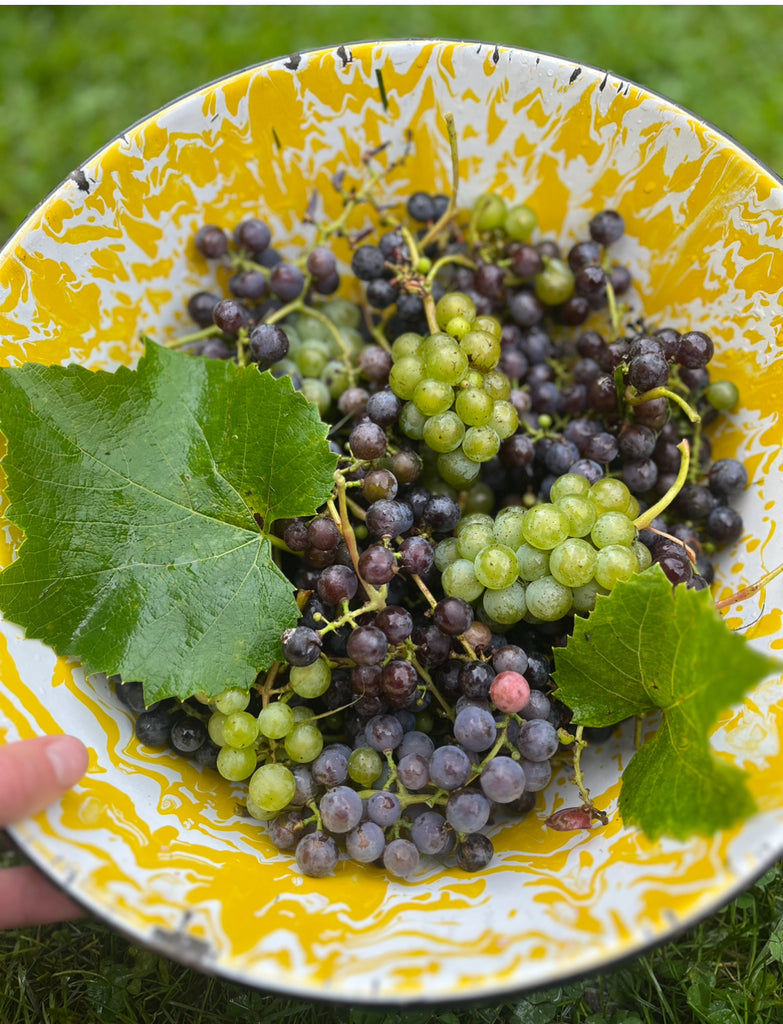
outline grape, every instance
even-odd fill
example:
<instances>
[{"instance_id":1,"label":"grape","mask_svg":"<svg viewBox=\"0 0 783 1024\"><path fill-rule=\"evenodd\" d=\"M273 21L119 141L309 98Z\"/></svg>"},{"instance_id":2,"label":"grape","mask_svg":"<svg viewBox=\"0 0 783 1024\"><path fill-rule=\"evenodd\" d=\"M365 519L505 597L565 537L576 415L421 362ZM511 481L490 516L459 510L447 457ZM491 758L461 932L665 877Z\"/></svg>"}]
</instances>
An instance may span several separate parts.
<instances>
[{"instance_id":1,"label":"grape","mask_svg":"<svg viewBox=\"0 0 783 1024\"><path fill-rule=\"evenodd\" d=\"M572 594L570 588L560 583L551 575L546 575L531 582L528 586L525 593L527 607L530 613L542 621L547 622L555 621L568 614L572 606Z\"/></svg>"},{"instance_id":2,"label":"grape","mask_svg":"<svg viewBox=\"0 0 783 1024\"><path fill-rule=\"evenodd\" d=\"M217 759L217 769L221 776L231 781L240 781L248 778L256 768L257 760L255 750L249 747L238 749L228 745L221 746Z\"/></svg>"},{"instance_id":3,"label":"grape","mask_svg":"<svg viewBox=\"0 0 783 1024\"><path fill-rule=\"evenodd\" d=\"M308 763L314 761L323 748L323 736L315 723L304 721L296 723L293 728L284 738L284 748L289 758L293 761L299 763Z\"/></svg>"},{"instance_id":4,"label":"grape","mask_svg":"<svg viewBox=\"0 0 783 1024\"><path fill-rule=\"evenodd\" d=\"M328 787L338 786L345 782L348 777L348 756L351 752L337 745L331 745L324 748L317 758L313 761L310 770L315 783Z\"/></svg>"},{"instance_id":5,"label":"grape","mask_svg":"<svg viewBox=\"0 0 783 1024\"><path fill-rule=\"evenodd\" d=\"M371 821L362 823L347 834L345 842L346 851L351 858L359 863L370 863L379 859L383 854L387 842L382 828Z\"/></svg>"},{"instance_id":6,"label":"grape","mask_svg":"<svg viewBox=\"0 0 783 1024\"><path fill-rule=\"evenodd\" d=\"M567 517L564 512L552 504L542 503L528 510L525 516L522 526L522 532L526 543L539 550L551 550L569 537L569 525Z\"/></svg>"},{"instance_id":7,"label":"grape","mask_svg":"<svg viewBox=\"0 0 783 1024\"><path fill-rule=\"evenodd\" d=\"M457 845L456 849L458 865L465 871L474 872L479 871L488 866L494 854L494 850L491 840L481 833L474 833L464 837Z\"/></svg>"},{"instance_id":8,"label":"grape","mask_svg":"<svg viewBox=\"0 0 783 1024\"><path fill-rule=\"evenodd\" d=\"M248 787L249 796L260 809L266 812L279 812L291 802L296 790L296 783L292 773L287 767L276 763L269 763L263 765L256 770L249 780Z\"/></svg>"},{"instance_id":9,"label":"grape","mask_svg":"<svg viewBox=\"0 0 783 1024\"><path fill-rule=\"evenodd\" d=\"M454 735L459 744L467 750L477 752L487 750L491 747L497 737L497 726L491 713L477 706L469 705L459 712L454 721Z\"/></svg>"},{"instance_id":10,"label":"grape","mask_svg":"<svg viewBox=\"0 0 783 1024\"><path fill-rule=\"evenodd\" d=\"M394 839L386 846L383 852L383 864L388 873L394 877L407 878L414 874L419 865L420 859L418 851L413 843L405 839Z\"/></svg>"},{"instance_id":11,"label":"grape","mask_svg":"<svg viewBox=\"0 0 783 1024\"><path fill-rule=\"evenodd\" d=\"M466 631L472 624L474 619L473 610L467 602L455 597L446 597L437 603L433 611L433 622L442 632L449 636L458 636Z\"/></svg>"},{"instance_id":12,"label":"grape","mask_svg":"<svg viewBox=\"0 0 783 1024\"><path fill-rule=\"evenodd\" d=\"M383 766L383 762L377 751L370 747L360 747L352 751L348 759L348 774L351 779L362 787L371 786L380 776Z\"/></svg>"},{"instance_id":13,"label":"grape","mask_svg":"<svg viewBox=\"0 0 783 1024\"><path fill-rule=\"evenodd\" d=\"M466 752L459 747L447 745L436 749L431 756L429 764L431 782L440 789L451 791L460 788L466 784L471 774L471 762Z\"/></svg>"},{"instance_id":14,"label":"grape","mask_svg":"<svg viewBox=\"0 0 783 1024\"><path fill-rule=\"evenodd\" d=\"M369 746L379 752L393 751L401 742L404 731L398 719L390 715L379 715L370 719L365 728L365 733Z\"/></svg>"},{"instance_id":15,"label":"grape","mask_svg":"<svg viewBox=\"0 0 783 1024\"><path fill-rule=\"evenodd\" d=\"M485 766L479 780L482 791L488 800L502 804L509 803L519 798L525 790L525 773L518 761L506 756L497 756Z\"/></svg>"},{"instance_id":16,"label":"grape","mask_svg":"<svg viewBox=\"0 0 783 1024\"><path fill-rule=\"evenodd\" d=\"M293 666L306 666L314 663L321 653L322 643L320 635L310 628L304 626L300 626L284 632L282 640L283 655L288 663Z\"/></svg>"},{"instance_id":17,"label":"grape","mask_svg":"<svg viewBox=\"0 0 783 1024\"><path fill-rule=\"evenodd\" d=\"M493 680L489 692L490 699L500 711L511 713L522 712L530 700L530 688L526 678L517 671L507 670L498 673Z\"/></svg>"},{"instance_id":18,"label":"grape","mask_svg":"<svg viewBox=\"0 0 783 1024\"><path fill-rule=\"evenodd\" d=\"M530 761L547 761L556 753L559 746L557 731L548 721L541 719L533 719L522 723L516 742L517 747L524 758Z\"/></svg>"},{"instance_id":19,"label":"grape","mask_svg":"<svg viewBox=\"0 0 783 1024\"><path fill-rule=\"evenodd\" d=\"M469 790L464 790L449 797L446 807L446 820L456 832L468 833L477 831L483 827L488 820L490 812L490 805L487 799L482 793Z\"/></svg>"},{"instance_id":20,"label":"grape","mask_svg":"<svg viewBox=\"0 0 783 1024\"><path fill-rule=\"evenodd\" d=\"M355 790L348 786L340 785L329 790L321 796L319 807L319 811L324 828L328 831L339 834L349 832L358 825L363 813L363 806L361 798Z\"/></svg>"},{"instance_id":21,"label":"grape","mask_svg":"<svg viewBox=\"0 0 783 1024\"><path fill-rule=\"evenodd\" d=\"M223 737L226 744L236 748L244 748L252 746L258 737L259 728L257 718L244 711L237 711L227 716L223 724Z\"/></svg>"},{"instance_id":22,"label":"grape","mask_svg":"<svg viewBox=\"0 0 783 1024\"><path fill-rule=\"evenodd\" d=\"M412 824L410 832L410 839L421 853L431 855L438 855L448 852L454 843L454 836L444 817L436 811L426 811L417 816Z\"/></svg>"},{"instance_id":23,"label":"grape","mask_svg":"<svg viewBox=\"0 0 783 1024\"><path fill-rule=\"evenodd\" d=\"M312 877L323 877L334 873L339 857L339 851L333 838L319 831L304 836L296 846L295 857L297 865L302 874Z\"/></svg>"},{"instance_id":24,"label":"grape","mask_svg":"<svg viewBox=\"0 0 783 1024\"><path fill-rule=\"evenodd\" d=\"M259 713L258 718L259 732L265 737L275 739L283 739L293 729L295 722L293 710L284 702L278 701L269 704Z\"/></svg>"},{"instance_id":25,"label":"grape","mask_svg":"<svg viewBox=\"0 0 783 1024\"><path fill-rule=\"evenodd\" d=\"M512 584L502 589L487 589L482 596L482 608L492 621L500 626L512 625L523 618L527 610L527 605L524 587L515 580Z\"/></svg>"},{"instance_id":26,"label":"grape","mask_svg":"<svg viewBox=\"0 0 783 1024\"><path fill-rule=\"evenodd\" d=\"M289 674L289 684L292 690L299 696L310 699L320 696L326 692L331 681L331 670L327 661L323 657L308 665L292 667Z\"/></svg>"}]
</instances>

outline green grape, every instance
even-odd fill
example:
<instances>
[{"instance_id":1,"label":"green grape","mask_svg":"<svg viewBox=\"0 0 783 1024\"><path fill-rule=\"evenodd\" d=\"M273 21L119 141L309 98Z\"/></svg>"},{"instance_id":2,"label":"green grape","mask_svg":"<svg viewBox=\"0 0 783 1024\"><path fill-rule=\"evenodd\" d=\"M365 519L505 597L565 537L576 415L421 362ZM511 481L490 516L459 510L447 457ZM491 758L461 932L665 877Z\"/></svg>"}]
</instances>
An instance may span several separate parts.
<instances>
[{"instance_id":1,"label":"green grape","mask_svg":"<svg viewBox=\"0 0 783 1024\"><path fill-rule=\"evenodd\" d=\"M225 716L237 711L244 711L247 707L250 701L250 695L249 691L236 688L231 688L224 691L214 699L215 708Z\"/></svg>"},{"instance_id":2,"label":"green grape","mask_svg":"<svg viewBox=\"0 0 783 1024\"><path fill-rule=\"evenodd\" d=\"M299 376L299 370L292 358L285 358L272 365L271 369L275 376Z\"/></svg>"},{"instance_id":3,"label":"green grape","mask_svg":"<svg viewBox=\"0 0 783 1024\"><path fill-rule=\"evenodd\" d=\"M464 499L464 512L471 512L476 511L489 512L494 508L495 500L495 494L491 487L479 480L471 486Z\"/></svg>"},{"instance_id":4,"label":"green grape","mask_svg":"<svg viewBox=\"0 0 783 1024\"><path fill-rule=\"evenodd\" d=\"M491 518L489 524L481 521L472 522L463 527L457 535L457 544L460 557L474 560L478 553L494 542L495 538Z\"/></svg>"},{"instance_id":5,"label":"green grape","mask_svg":"<svg viewBox=\"0 0 783 1024\"><path fill-rule=\"evenodd\" d=\"M462 516L454 530L454 535L458 538L462 532L469 526L476 524L480 524L484 526L491 532L494 527L494 521L492 516L484 512L471 512Z\"/></svg>"},{"instance_id":6,"label":"green grape","mask_svg":"<svg viewBox=\"0 0 783 1024\"><path fill-rule=\"evenodd\" d=\"M495 539L501 544L511 548L515 551L525 542L522 533L522 524L526 510L517 506L510 506L500 510L495 518L494 529Z\"/></svg>"},{"instance_id":7,"label":"green grape","mask_svg":"<svg viewBox=\"0 0 783 1024\"><path fill-rule=\"evenodd\" d=\"M447 324L455 317L463 317L471 322L476 317L476 308L473 300L463 292L449 292L442 296L436 304L436 320L440 328L444 330Z\"/></svg>"},{"instance_id":8,"label":"green grape","mask_svg":"<svg viewBox=\"0 0 783 1024\"><path fill-rule=\"evenodd\" d=\"M395 395L404 401L411 400L417 386L425 377L425 370L423 360L417 355L406 355L393 364L389 376L389 384Z\"/></svg>"},{"instance_id":9,"label":"green grape","mask_svg":"<svg viewBox=\"0 0 783 1024\"><path fill-rule=\"evenodd\" d=\"M510 586L517 579L519 570L515 551L511 548L500 545L495 542L488 545L478 552L474 559L474 567L477 580L485 587L494 590L499 590Z\"/></svg>"},{"instance_id":10,"label":"green grape","mask_svg":"<svg viewBox=\"0 0 783 1024\"><path fill-rule=\"evenodd\" d=\"M330 396L334 400L338 398L351 384L351 376L344 362L338 359L330 359L326 365L320 376L321 382L328 388Z\"/></svg>"},{"instance_id":11,"label":"green grape","mask_svg":"<svg viewBox=\"0 0 783 1024\"><path fill-rule=\"evenodd\" d=\"M429 378L424 378L419 382L414 390L412 400L417 409L425 416L430 417L437 415L450 409L454 401L454 392L452 387L446 383Z\"/></svg>"},{"instance_id":12,"label":"green grape","mask_svg":"<svg viewBox=\"0 0 783 1024\"><path fill-rule=\"evenodd\" d=\"M630 495L628 505L625 511L625 515L632 521L638 517L640 513L640 505L637 499L632 495Z\"/></svg>"},{"instance_id":13,"label":"green grape","mask_svg":"<svg viewBox=\"0 0 783 1024\"><path fill-rule=\"evenodd\" d=\"M573 494L568 494L554 502L555 506L566 515L569 525L569 534L573 537L583 537L588 535L592 529L597 519L597 511L595 505L588 498Z\"/></svg>"},{"instance_id":14,"label":"green grape","mask_svg":"<svg viewBox=\"0 0 783 1024\"><path fill-rule=\"evenodd\" d=\"M465 425L456 412L449 410L426 419L423 430L423 440L433 451L444 453L452 451L459 447L465 437Z\"/></svg>"},{"instance_id":15,"label":"green grape","mask_svg":"<svg viewBox=\"0 0 783 1024\"><path fill-rule=\"evenodd\" d=\"M421 347L420 354L423 359L427 374L432 378L450 385L457 385L464 378L468 368L468 358L461 349L458 342L447 334L434 334L425 339Z\"/></svg>"},{"instance_id":16,"label":"green grape","mask_svg":"<svg viewBox=\"0 0 783 1024\"><path fill-rule=\"evenodd\" d=\"M279 811L266 811L259 807L248 795L245 802L245 806L248 813L253 819L263 822L268 822L279 816Z\"/></svg>"},{"instance_id":17,"label":"green grape","mask_svg":"<svg viewBox=\"0 0 783 1024\"><path fill-rule=\"evenodd\" d=\"M361 787L369 787L380 777L384 763L379 753L371 747L359 747L352 751L348 759L348 776Z\"/></svg>"},{"instance_id":18,"label":"green grape","mask_svg":"<svg viewBox=\"0 0 783 1024\"><path fill-rule=\"evenodd\" d=\"M588 542L582 539L569 537L550 552L550 572L556 581L569 588L584 586L593 578L597 561L597 553L594 547Z\"/></svg>"},{"instance_id":19,"label":"green grape","mask_svg":"<svg viewBox=\"0 0 783 1024\"><path fill-rule=\"evenodd\" d=\"M328 345L324 342L316 340L306 340L297 350L293 358L302 376L308 378L319 378L326 366L331 354Z\"/></svg>"},{"instance_id":20,"label":"green grape","mask_svg":"<svg viewBox=\"0 0 783 1024\"><path fill-rule=\"evenodd\" d=\"M445 332L450 336L458 340L472 328L473 321L463 316L458 315L449 320L445 327Z\"/></svg>"},{"instance_id":21,"label":"green grape","mask_svg":"<svg viewBox=\"0 0 783 1024\"><path fill-rule=\"evenodd\" d=\"M365 344L365 340L357 328L345 326L339 328L339 334L342 344L338 343L336 339L332 337L332 342L331 355L336 356L340 356L347 350L349 354L357 356Z\"/></svg>"},{"instance_id":22,"label":"green grape","mask_svg":"<svg viewBox=\"0 0 783 1024\"><path fill-rule=\"evenodd\" d=\"M494 401L492 417L488 425L494 430L502 441L512 436L516 431L519 425L519 417L516 408L510 401L500 400Z\"/></svg>"},{"instance_id":23,"label":"green grape","mask_svg":"<svg viewBox=\"0 0 783 1024\"><path fill-rule=\"evenodd\" d=\"M555 503L563 497L575 495L582 497L587 497L590 492L590 484L586 477L575 473L565 473L556 479L553 483L550 490L550 502Z\"/></svg>"},{"instance_id":24,"label":"green grape","mask_svg":"<svg viewBox=\"0 0 783 1024\"><path fill-rule=\"evenodd\" d=\"M315 714L312 708L308 705L298 705L292 709L294 714L294 720L296 724L314 719Z\"/></svg>"},{"instance_id":25,"label":"green grape","mask_svg":"<svg viewBox=\"0 0 783 1024\"><path fill-rule=\"evenodd\" d=\"M633 542L631 546L636 556L640 571L647 569L652 563L652 556L648 547L637 539Z\"/></svg>"},{"instance_id":26,"label":"green grape","mask_svg":"<svg viewBox=\"0 0 783 1024\"><path fill-rule=\"evenodd\" d=\"M262 810L267 812L282 811L292 800L296 791L296 781L290 769L278 763L269 763L263 765L256 770L249 780L248 787L249 798Z\"/></svg>"},{"instance_id":27,"label":"green grape","mask_svg":"<svg viewBox=\"0 0 783 1024\"><path fill-rule=\"evenodd\" d=\"M622 481L614 478L604 477L593 484L590 489L590 497L596 506L599 515L611 511L625 513L628 507L631 496L629 489Z\"/></svg>"},{"instance_id":28,"label":"green grape","mask_svg":"<svg viewBox=\"0 0 783 1024\"><path fill-rule=\"evenodd\" d=\"M423 339L422 336L414 332L407 332L398 336L393 343L391 349L392 362L395 363L401 359L410 356L418 356Z\"/></svg>"},{"instance_id":29,"label":"green grape","mask_svg":"<svg viewBox=\"0 0 783 1024\"><path fill-rule=\"evenodd\" d=\"M740 392L736 385L732 381L726 380L718 380L710 383L706 389L705 394L705 398L712 408L718 411L729 411L735 408L739 401L740 397Z\"/></svg>"},{"instance_id":30,"label":"green grape","mask_svg":"<svg viewBox=\"0 0 783 1024\"><path fill-rule=\"evenodd\" d=\"M502 339L502 326L499 320L495 317L488 315L477 315L472 323L472 329L487 332L499 341Z\"/></svg>"},{"instance_id":31,"label":"green grape","mask_svg":"<svg viewBox=\"0 0 783 1024\"><path fill-rule=\"evenodd\" d=\"M455 405L455 410L462 420L468 426L485 426L490 423L494 408L494 399L482 388L472 386L458 390Z\"/></svg>"},{"instance_id":32,"label":"green grape","mask_svg":"<svg viewBox=\"0 0 783 1024\"><path fill-rule=\"evenodd\" d=\"M304 721L295 725L291 732L285 737L284 742L285 751L291 760L298 763L310 763L317 758L323 748L323 737L316 723L309 721Z\"/></svg>"},{"instance_id":33,"label":"green grape","mask_svg":"<svg viewBox=\"0 0 783 1024\"><path fill-rule=\"evenodd\" d=\"M256 752L252 746L239 749L225 744L218 753L216 766L220 775L227 780L237 782L248 778L256 770L257 760Z\"/></svg>"},{"instance_id":34,"label":"green grape","mask_svg":"<svg viewBox=\"0 0 783 1024\"><path fill-rule=\"evenodd\" d=\"M421 440L424 435L424 428L429 418L418 410L413 402L409 401L404 404L399 417L399 426L401 431L408 437L415 440Z\"/></svg>"},{"instance_id":35,"label":"green grape","mask_svg":"<svg viewBox=\"0 0 783 1024\"><path fill-rule=\"evenodd\" d=\"M467 458L460 447L453 451L439 455L437 465L438 472L443 480L453 487L461 490L467 488L476 480L481 468L480 464Z\"/></svg>"},{"instance_id":36,"label":"green grape","mask_svg":"<svg viewBox=\"0 0 783 1024\"><path fill-rule=\"evenodd\" d=\"M569 535L569 522L565 513L552 504L543 503L527 510L522 526L522 530L525 541L532 546L544 550L551 550L566 539Z\"/></svg>"},{"instance_id":37,"label":"green grape","mask_svg":"<svg viewBox=\"0 0 783 1024\"><path fill-rule=\"evenodd\" d=\"M486 371L494 369L500 359L501 347L499 339L488 332L479 330L471 330L460 339L459 346L470 362L471 366L479 370Z\"/></svg>"},{"instance_id":38,"label":"green grape","mask_svg":"<svg viewBox=\"0 0 783 1024\"><path fill-rule=\"evenodd\" d=\"M591 532L591 539L596 548L600 549L614 544L626 546L631 545L637 537L637 530L633 523L625 514L617 512L606 512L599 515Z\"/></svg>"},{"instance_id":39,"label":"green grape","mask_svg":"<svg viewBox=\"0 0 783 1024\"><path fill-rule=\"evenodd\" d=\"M580 587L572 588L572 595L574 611L579 614L588 614L595 606L597 597L601 595L605 595L609 592L599 585L595 579L594 579Z\"/></svg>"},{"instance_id":40,"label":"green grape","mask_svg":"<svg viewBox=\"0 0 783 1024\"><path fill-rule=\"evenodd\" d=\"M227 742L224 735L223 726L228 716L220 712L214 712L209 718L207 726L209 736L213 743L220 747L225 746Z\"/></svg>"},{"instance_id":41,"label":"green grape","mask_svg":"<svg viewBox=\"0 0 783 1024\"><path fill-rule=\"evenodd\" d=\"M500 446L500 438L495 430L488 426L477 426L467 429L462 445L462 451L468 458L480 463L489 461L498 453Z\"/></svg>"},{"instance_id":42,"label":"green grape","mask_svg":"<svg viewBox=\"0 0 783 1024\"><path fill-rule=\"evenodd\" d=\"M595 580L604 588L611 590L618 581L631 579L639 570L639 563L635 552L631 546L610 545L599 550L595 573Z\"/></svg>"},{"instance_id":43,"label":"green grape","mask_svg":"<svg viewBox=\"0 0 783 1024\"><path fill-rule=\"evenodd\" d=\"M485 391L491 396L494 401L508 401L511 394L511 383L508 377L500 371L496 369L489 371L484 375L482 385Z\"/></svg>"},{"instance_id":44,"label":"green grape","mask_svg":"<svg viewBox=\"0 0 783 1024\"><path fill-rule=\"evenodd\" d=\"M289 684L294 693L306 699L313 699L322 695L329 687L331 680L331 669L328 662L323 657L319 657L312 665L291 667L289 674Z\"/></svg>"},{"instance_id":45,"label":"green grape","mask_svg":"<svg viewBox=\"0 0 783 1024\"><path fill-rule=\"evenodd\" d=\"M560 305L568 300L574 292L574 274L567 262L553 257L546 259L544 269L534 279L534 290L541 302L548 306L555 306Z\"/></svg>"},{"instance_id":46,"label":"green grape","mask_svg":"<svg viewBox=\"0 0 783 1024\"><path fill-rule=\"evenodd\" d=\"M267 738L276 739L282 739L289 733L294 726L295 722L294 712L288 704L282 701L277 701L267 705L258 715L258 721L260 733Z\"/></svg>"},{"instance_id":47,"label":"green grape","mask_svg":"<svg viewBox=\"0 0 783 1024\"><path fill-rule=\"evenodd\" d=\"M319 412L322 417L328 413L332 400L328 387L321 380L307 377L303 378L300 390L307 400L317 407Z\"/></svg>"},{"instance_id":48,"label":"green grape","mask_svg":"<svg viewBox=\"0 0 783 1024\"><path fill-rule=\"evenodd\" d=\"M332 333L328 325L319 318L306 311L299 311L295 317L293 327L302 341L319 340L330 344L332 339ZM289 324L285 323L285 330L290 343Z\"/></svg>"},{"instance_id":49,"label":"green grape","mask_svg":"<svg viewBox=\"0 0 783 1024\"><path fill-rule=\"evenodd\" d=\"M477 579L473 561L461 558L448 565L442 574L441 582L444 592L449 596L458 597L470 603L480 597L484 590L484 586Z\"/></svg>"},{"instance_id":50,"label":"green grape","mask_svg":"<svg viewBox=\"0 0 783 1024\"><path fill-rule=\"evenodd\" d=\"M520 242L528 242L537 226L537 218L535 212L528 206L524 204L512 206L507 212L503 225L503 229L510 240Z\"/></svg>"},{"instance_id":51,"label":"green grape","mask_svg":"<svg viewBox=\"0 0 783 1024\"><path fill-rule=\"evenodd\" d=\"M549 575L549 551L540 550L526 543L517 548L516 555L520 579L530 582Z\"/></svg>"},{"instance_id":52,"label":"green grape","mask_svg":"<svg viewBox=\"0 0 783 1024\"><path fill-rule=\"evenodd\" d=\"M434 557L434 563L439 572L443 573L447 566L460 557L458 546L458 541L456 537L448 537L438 543L435 548Z\"/></svg>"},{"instance_id":53,"label":"green grape","mask_svg":"<svg viewBox=\"0 0 783 1024\"><path fill-rule=\"evenodd\" d=\"M245 711L237 711L227 716L223 724L223 734L226 744L235 748L244 748L252 746L258 737L259 728L257 718Z\"/></svg>"},{"instance_id":54,"label":"green grape","mask_svg":"<svg viewBox=\"0 0 783 1024\"><path fill-rule=\"evenodd\" d=\"M481 232L487 232L503 227L507 214L506 204L502 197L488 192L478 197L474 207L474 220L477 230Z\"/></svg>"},{"instance_id":55,"label":"green grape","mask_svg":"<svg viewBox=\"0 0 783 1024\"><path fill-rule=\"evenodd\" d=\"M548 575L529 583L525 594L528 612L538 619L545 622L555 621L567 615L572 607L572 594L571 589L557 582L552 575Z\"/></svg>"},{"instance_id":56,"label":"green grape","mask_svg":"<svg viewBox=\"0 0 783 1024\"><path fill-rule=\"evenodd\" d=\"M482 599L482 604L485 611L490 618L501 625L506 626L519 622L526 615L527 607L524 588L517 580L503 589L485 590Z\"/></svg>"},{"instance_id":57,"label":"green grape","mask_svg":"<svg viewBox=\"0 0 783 1024\"><path fill-rule=\"evenodd\" d=\"M334 323L338 326L350 327L358 329L362 321L362 313L360 307L348 300L341 297L334 297L326 302L321 308L322 312Z\"/></svg>"}]
</instances>

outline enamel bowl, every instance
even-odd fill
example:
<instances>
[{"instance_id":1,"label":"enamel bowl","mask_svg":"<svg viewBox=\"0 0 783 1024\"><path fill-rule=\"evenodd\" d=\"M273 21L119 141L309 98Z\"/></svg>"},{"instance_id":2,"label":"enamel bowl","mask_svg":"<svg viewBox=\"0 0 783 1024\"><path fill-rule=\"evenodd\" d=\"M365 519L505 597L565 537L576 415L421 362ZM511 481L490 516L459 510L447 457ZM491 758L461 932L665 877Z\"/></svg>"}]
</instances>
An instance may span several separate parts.
<instances>
[{"instance_id":1,"label":"enamel bowl","mask_svg":"<svg viewBox=\"0 0 783 1024\"><path fill-rule=\"evenodd\" d=\"M29 218L0 254L0 352L3 364L79 362L88 368L113 368L139 357L142 331L163 342L189 329L185 300L215 279L192 245L192 234L205 221L232 226L249 214L268 220L276 246L292 254L313 236L303 218L314 189L326 217L339 212L332 176L359 166L363 152L388 142L387 162L411 152L383 184L388 201L402 203L411 190L449 191L452 171L444 115L454 114L462 207L490 188L536 208L542 232L569 243L584 235L591 215L608 206L622 211L628 228L615 253L634 272L634 303L652 325L707 330L716 341L715 371L739 384L742 403L712 434L715 457L739 455L753 479L740 504L746 533L721 560L716 597L759 578L782 559L774 507L782 501L783 188L775 176L729 139L691 114L629 82L558 58L489 44L437 41L399 41L353 45L294 55L248 69L177 100L117 138L71 175ZM330 879L303 878L255 825L234 813L240 790L174 756L138 748L130 719L103 678L85 679L81 670L6 622L0 624L0 729L5 742L59 730L78 734L92 750L88 776L62 802L14 829L14 837L34 862L93 913L138 942L208 972L276 992L364 1005L499 998L599 969L665 940L734 897L783 853L783 752L780 744L781 680L770 679L720 721L711 740L719 756L747 771L759 811L744 824L706 840L649 842L616 815L619 770L633 754L632 735L617 735L587 756L587 785L611 821L589 832L552 832L542 822L554 809L579 802L563 769L524 823L496 827L496 859L486 872L469 876L430 861L413 882L392 881L375 869L344 862ZM759 650L774 653L783 647L781 586L772 584L764 601L753 597L727 614ZM1 564L9 564L22 538L6 522Z\"/></svg>"}]
</instances>

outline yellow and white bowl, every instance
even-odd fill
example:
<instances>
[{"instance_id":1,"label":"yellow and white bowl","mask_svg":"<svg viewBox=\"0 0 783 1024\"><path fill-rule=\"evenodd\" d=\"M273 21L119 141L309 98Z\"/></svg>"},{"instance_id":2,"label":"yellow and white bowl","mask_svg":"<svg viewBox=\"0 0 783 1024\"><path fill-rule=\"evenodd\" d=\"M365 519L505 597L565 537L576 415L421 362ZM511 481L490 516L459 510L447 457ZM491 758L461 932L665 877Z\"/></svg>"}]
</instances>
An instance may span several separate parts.
<instances>
[{"instance_id":1,"label":"yellow and white bowl","mask_svg":"<svg viewBox=\"0 0 783 1024\"><path fill-rule=\"evenodd\" d=\"M401 203L412 190L449 191L452 168L443 117L450 112L456 121L462 206L489 188L535 207L543 231L569 243L584 235L589 217L607 206L622 211L628 230L616 253L633 270L636 297L650 324L707 330L717 342L716 369L739 384L742 408L723 420L713 437L715 456L739 455L753 480L741 503L746 533L720 563L718 596L759 577L782 559L775 505L782 501L783 189L776 178L733 142L692 115L635 85L557 58L485 43L397 40L302 53L240 72L180 99L132 128L89 160L37 209L0 254L0 356L4 364L77 362L92 368L112 368L138 358L142 331L164 340L188 329L185 301L212 273L192 247L192 234L205 221L232 226L247 214L268 220L277 247L292 253L312 236L302 217L315 188L328 215L339 209L331 176L358 164L364 151L388 142L387 159L401 156L410 132L411 154L384 183L387 198ZM304 879L253 823L238 817L231 785L168 754L140 750L128 715L103 679L85 680L80 670L4 621L0 625L0 735L6 741L62 730L79 735L92 750L89 774L61 803L13 830L28 855L90 910L141 943L205 970L269 990L360 1004L495 998L590 971L658 943L730 899L783 853L783 752L780 747L781 681L770 680L719 722L712 744L729 761L748 771L759 812L745 824L707 840L650 842L622 826L615 812L619 771L633 753L627 737L612 740L588 756L588 784L611 823L592 832L558 833L543 826L550 811L575 801L564 771L526 821L497 829L495 861L475 877L430 863L412 883L393 881L374 868L343 862L332 879ZM781 651L781 588L732 610L731 623L754 622L746 634L760 651ZM1 564L9 564L22 538L6 523Z\"/></svg>"}]
</instances>

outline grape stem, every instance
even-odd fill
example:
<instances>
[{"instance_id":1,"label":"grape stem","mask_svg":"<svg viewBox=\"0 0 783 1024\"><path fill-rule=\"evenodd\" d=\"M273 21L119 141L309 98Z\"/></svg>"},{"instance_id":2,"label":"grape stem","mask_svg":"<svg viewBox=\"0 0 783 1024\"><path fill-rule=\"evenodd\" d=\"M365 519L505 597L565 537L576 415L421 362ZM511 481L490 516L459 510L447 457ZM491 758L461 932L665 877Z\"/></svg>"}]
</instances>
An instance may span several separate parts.
<instances>
[{"instance_id":1,"label":"grape stem","mask_svg":"<svg viewBox=\"0 0 783 1024\"><path fill-rule=\"evenodd\" d=\"M439 219L431 226L421 241L421 249L424 250L433 241L438 238L443 230L454 215L456 208L459 177L459 168L457 138L454 118L451 113L446 113L445 118L450 147L452 178L452 186L448 204L446 209Z\"/></svg>"},{"instance_id":2,"label":"grape stem","mask_svg":"<svg viewBox=\"0 0 783 1024\"><path fill-rule=\"evenodd\" d=\"M675 402L685 413L691 423L698 424L702 421L698 412L677 393L665 387L657 387L640 394L630 387L625 392L625 399L631 406L638 406L648 401L663 397Z\"/></svg>"},{"instance_id":3,"label":"grape stem","mask_svg":"<svg viewBox=\"0 0 783 1024\"><path fill-rule=\"evenodd\" d=\"M583 726L578 724L573 741L573 781L577 788L582 799L584 807L589 810L593 819L600 821L602 825L607 825L608 819L606 813L598 809L594 805L589 791L585 785L581 762L581 757L584 750L588 745L587 741L583 738Z\"/></svg>"},{"instance_id":4,"label":"grape stem","mask_svg":"<svg viewBox=\"0 0 783 1024\"><path fill-rule=\"evenodd\" d=\"M687 479L690 460L690 447L687 439L683 439L677 447L681 454L680 465L676 480L666 492L661 499L634 520L634 526L640 531L648 527L656 517L668 507L683 487Z\"/></svg>"},{"instance_id":5,"label":"grape stem","mask_svg":"<svg viewBox=\"0 0 783 1024\"><path fill-rule=\"evenodd\" d=\"M738 603L755 594L765 587L771 581L783 573L783 562L773 570L754 583L742 588L730 596L715 603L715 607L718 611Z\"/></svg>"},{"instance_id":6,"label":"grape stem","mask_svg":"<svg viewBox=\"0 0 783 1024\"><path fill-rule=\"evenodd\" d=\"M217 325L213 324L198 331L179 337L173 339L169 339L161 343L164 348L171 349L177 349L186 345L221 335L222 331Z\"/></svg>"}]
</instances>

